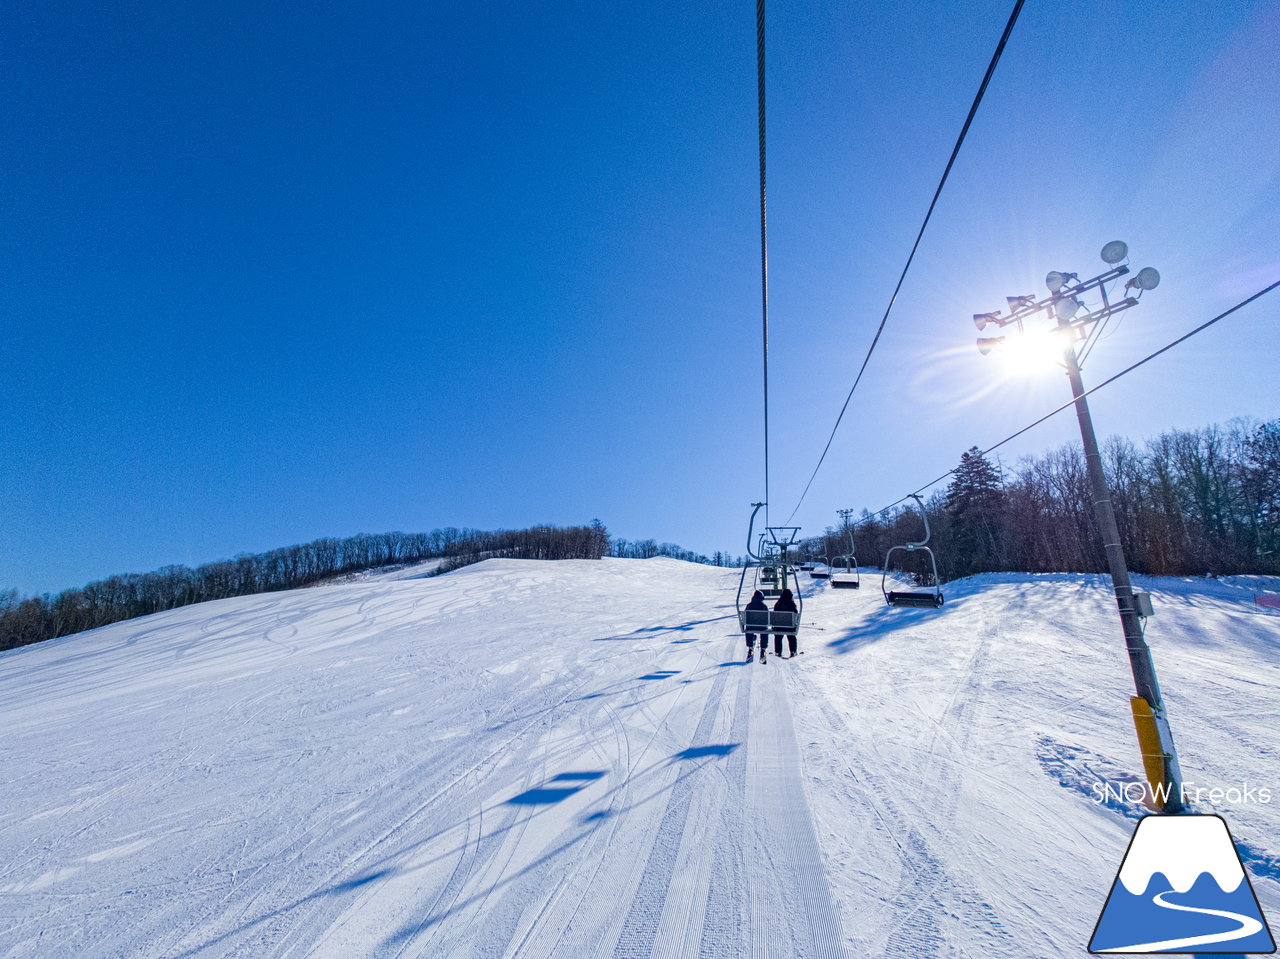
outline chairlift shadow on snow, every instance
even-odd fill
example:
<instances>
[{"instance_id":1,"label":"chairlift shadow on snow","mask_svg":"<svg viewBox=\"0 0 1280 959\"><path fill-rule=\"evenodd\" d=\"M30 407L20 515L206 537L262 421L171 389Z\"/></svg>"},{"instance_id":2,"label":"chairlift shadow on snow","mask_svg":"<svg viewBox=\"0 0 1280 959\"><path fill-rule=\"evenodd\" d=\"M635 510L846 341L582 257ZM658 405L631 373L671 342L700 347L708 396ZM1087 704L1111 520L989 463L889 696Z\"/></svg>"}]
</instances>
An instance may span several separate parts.
<instances>
[{"instance_id":1,"label":"chairlift shadow on snow","mask_svg":"<svg viewBox=\"0 0 1280 959\"><path fill-rule=\"evenodd\" d=\"M608 775L599 769L562 772L536 787L466 818L463 823L436 830L360 869L355 877L317 890L245 922L234 928L177 955L173 959L192 959L203 952L313 902L352 893L387 878L422 870L456 855L476 840L464 839L461 846L443 851L424 862L402 867L395 863L477 817L482 817L502 806L529 810L501 827L483 833L490 840L528 822L533 817L546 814L560 802ZM660 769L681 761L691 763L670 782L621 806L600 808L579 820L582 830L511 875L504 876L464 901L453 903L449 908L405 925L384 940L383 946L400 945L551 861L591 835L604 822L658 800L686 778L696 775L716 759L730 755L741 743L690 746L617 783L594 800L595 805L610 803L611 798L657 774Z\"/></svg>"},{"instance_id":2,"label":"chairlift shadow on snow","mask_svg":"<svg viewBox=\"0 0 1280 959\"><path fill-rule=\"evenodd\" d=\"M844 631L843 635L827 642L827 646L841 655L851 653L886 638L892 633L924 623L935 622L951 613L954 609L963 606L963 598L948 599L947 605L937 609L921 609L880 607L863 623Z\"/></svg>"},{"instance_id":3,"label":"chairlift shadow on snow","mask_svg":"<svg viewBox=\"0 0 1280 959\"><path fill-rule=\"evenodd\" d=\"M566 701L570 702L582 702L630 693L653 688L647 685L652 682L671 678L683 671L677 670L655 671L629 680L620 680L603 689ZM618 709L630 709L642 707L664 696L669 695L669 691L658 686L658 691L618 706ZM697 678L688 678L678 681L683 684L695 684L709 681L710 675ZM693 674L703 673L715 667L699 667ZM518 720L511 720L502 725L508 725ZM489 731L495 731L499 727L494 727ZM634 685L622 685L630 682ZM547 711L543 708L539 713Z\"/></svg>"},{"instance_id":4,"label":"chairlift shadow on snow","mask_svg":"<svg viewBox=\"0 0 1280 959\"><path fill-rule=\"evenodd\" d=\"M565 772L553 777L541 786L530 789L506 801L508 805L549 805L562 801L578 792L588 784L605 776L605 771Z\"/></svg>"},{"instance_id":5,"label":"chairlift shadow on snow","mask_svg":"<svg viewBox=\"0 0 1280 959\"><path fill-rule=\"evenodd\" d=\"M690 631L699 626L734 618L736 614L720 616L701 620L695 620L673 625L657 625L635 629L628 633L613 636L599 637L592 642L631 640L642 639L648 634L657 634L669 632L685 632ZM682 640L687 642L692 640Z\"/></svg>"},{"instance_id":6,"label":"chairlift shadow on snow","mask_svg":"<svg viewBox=\"0 0 1280 959\"><path fill-rule=\"evenodd\" d=\"M701 620L689 621L685 623L672 626L654 626L641 628L633 631L637 633L663 632L666 631L687 631L692 629L697 626L732 618L730 615L725 615Z\"/></svg>"},{"instance_id":7,"label":"chairlift shadow on snow","mask_svg":"<svg viewBox=\"0 0 1280 959\"><path fill-rule=\"evenodd\" d=\"M672 757L672 761L698 759L698 758L727 756L740 746L740 743L728 743L694 747L690 747L677 753Z\"/></svg>"},{"instance_id":8,"label":"chairlift shadow on snow","mask_svg":"<svg viewBox=\"0 0 1280 959\"><path fill-rule=\"evenodd\" d=\"M408 923L382 941L383 947L402 946L418 934L441 923L475 903L486 899L496 891L534 872L586 838L604 822L654 801L671 791L680 782L702 770L710 763L704 760L681 772L669 783L621 807L600 809L585 816L579 822L583 830L510 875L503 876L465 900L456 902L442 911L425 917L420 921ZM710 759L726 756L742 744L732 743L687 748L671 756L667 764L685 760ZM655 772L660 763L655 763L642 773L616 785L601 797L601 801Z\"/></svg>"}]
</instances>

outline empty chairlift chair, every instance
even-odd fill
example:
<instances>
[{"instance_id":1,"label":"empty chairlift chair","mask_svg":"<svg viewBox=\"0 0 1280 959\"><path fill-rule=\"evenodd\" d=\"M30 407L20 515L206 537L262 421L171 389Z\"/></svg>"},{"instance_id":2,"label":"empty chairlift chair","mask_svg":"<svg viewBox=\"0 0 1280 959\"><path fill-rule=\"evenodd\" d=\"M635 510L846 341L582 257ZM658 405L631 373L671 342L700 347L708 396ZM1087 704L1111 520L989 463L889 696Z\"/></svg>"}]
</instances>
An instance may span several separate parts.
<instances>
[{"instance_id":1,"label":"empty chairlift chair","mask_svg":"<svg viewBox=\"0 0 1280 959\"><path fill-rule=\"evenodd\" d=\"M831 574L831 568L827 557L823 556L820 562L813 564L809 571L810 578L815 580L820 579L829 579Z\"/></svg>"},{"instance_id":2,"label":"empty chairlift chair","mask_svg":"<svg viewBox=\"0 0 1280 959\"><path fill-rule=\"evenodd\" d=\"M832 588L845 589L860 589L860 575L858 567L852 527L848 527L846 522L846 528L849 540L849 554L833 558L839 566L839 560L844 559L844 571L833 570L830 580Z\"/></svg>"},{"instance_id":3,"label":"empty chairlift chair","mask_svg":"<svg viewBox=\"0 0 1280 959\"><path fill-rule=\"evenodd\" d=\"M940 589L936 560L933 552L927 545L930 538L930 532L927 515L920 497L912 493L912 498L916 499L925 527L925 535L922 540L891 548L886 555L882 577L882 592L888 605L893 607L940 608L945 600ZM922 590L886 590L887 576L891 569L891 559L894 553L899 551L910 552L920 551L928 556L933 580L933 588Z\"/></svg>"},{"instance_id":4,"label":"empty chairlift chair","mask_svg":"<svg viewBox=\"0 0 1280 959\"><path fill-rule=\"evenodd\" d=\"M860 589L860 577L855 556L849 555L833 557L839 567L839 560L844 559L844 567L843 571L833 570L830 578L831 588L842 589Z\"/></svg>"}]
</instances>

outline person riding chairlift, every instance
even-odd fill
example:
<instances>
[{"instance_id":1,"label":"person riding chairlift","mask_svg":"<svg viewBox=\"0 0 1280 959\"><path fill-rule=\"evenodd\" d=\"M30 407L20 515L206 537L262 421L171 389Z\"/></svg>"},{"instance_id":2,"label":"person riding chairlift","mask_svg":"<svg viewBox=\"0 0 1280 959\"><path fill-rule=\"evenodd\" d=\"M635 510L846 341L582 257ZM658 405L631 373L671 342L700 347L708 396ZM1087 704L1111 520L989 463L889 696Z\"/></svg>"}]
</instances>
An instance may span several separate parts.
<instances>
[{"instance_id":1,"label":"person riding chairlift","mask_svg":"<svg viewBox=\"0 0 1280 959\"><path fill-rule=\"evenodd\" d=\"M789 588L783 590L775 604L774 612L799 612L792 593ZM787 636L788 640L790 658L794 658L797 654L797 635L793 633ZM783 634L774 634L775 655L781 657L782 649ZM762 643L762 649L767 643L767 636Z\"/></svg>"},{"instance_id":2,"label":"person riding chairlift","mask_svg":"<svg viewBox=\"0 0 1280 959\"><path fill-rule=\"evenodd\" d=\"M764 664L768 641L768 634L764 633L757 634L749 631L745 633L748 652L746 661L751 662L754 658L754 647L756 634L760 636L760 661ZM750 601L744 609L748 611L768 611L768 607L764 601L763 593L757 589L753 594Z\"/></svg>"}]
</instances>

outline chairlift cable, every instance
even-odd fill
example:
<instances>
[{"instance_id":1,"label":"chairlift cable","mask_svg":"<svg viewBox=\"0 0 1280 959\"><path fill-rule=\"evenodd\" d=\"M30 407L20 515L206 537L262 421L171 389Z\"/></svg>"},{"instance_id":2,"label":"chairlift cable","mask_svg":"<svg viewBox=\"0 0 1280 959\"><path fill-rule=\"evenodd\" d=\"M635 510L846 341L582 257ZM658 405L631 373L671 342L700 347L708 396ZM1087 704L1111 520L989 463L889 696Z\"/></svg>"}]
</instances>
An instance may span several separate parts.
<instances>
[{"instance_id":1,"label":"chairlift cable","mask_svg":"<svg viewBox=\"0 0 1280 959\"><path fill-rule=\"evenodd\" d=\"M996 443L981 451L981 455L985 456L1070 407L1079 399L1084 398L1105 387L1208 328L1240 309L1280 286L1279 279L1209 320L1117 373L1064 403ZM896 506L934 486L956 473L958 468L953 468L889 505L871 514L869 518L881 515ZM868 522L864 519L853 524L855 528Z\"/></svg>"},{"instance_id":2,"label":"chairlift cable","mask_svg":"<svg viewBox=\"0 0 1280 959\"><path fill-rule=\"evenodd\" d=\"M833 426L831 433L812 473L795 507L786 522L790 523L802 504L827 455L854 393L877 346L936 205L979 107L1023 5L1024 0L1016 0L1012 11L946 165L893 293L864 359Z\"/></svg>"},{"instance_id":3,"label":"chairlift cable","mask_svg":"<svg viewBox=\"0 0 1280 959\"><path fill-rule=\"evenodd\" d=\"M765 526L769 525L769 398L768 357L769 335L768 296L768 257L767 236L765 106L765 21L764 0L757 0L756 10L757 32L758 139L759 145L759 197L760 213L763 381L764 469L764 492Z\"/></svg>"}]
</instances>

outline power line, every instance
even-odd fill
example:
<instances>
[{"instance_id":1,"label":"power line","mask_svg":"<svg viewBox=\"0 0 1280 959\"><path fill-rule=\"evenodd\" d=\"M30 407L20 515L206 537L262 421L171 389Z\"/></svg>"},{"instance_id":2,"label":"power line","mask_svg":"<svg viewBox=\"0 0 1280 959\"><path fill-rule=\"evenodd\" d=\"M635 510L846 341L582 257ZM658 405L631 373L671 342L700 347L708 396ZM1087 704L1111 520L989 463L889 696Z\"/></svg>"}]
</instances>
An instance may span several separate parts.
<instances>
[{"instance_id":1,"label":"power line","mask_svg":"<svg viewBox=\"0 0 1280 959\"><path fill-rule=\"evenodd\" d=\"M768 258L767 235L765 110L765 21L764 0L757 0L757 65L760 204L762 323L763 343L764 482L765 524L769 524L769 428L768 365L769 328L768 305Z\"/></svg>"},{"instance_id":2,"label":"power line","mask_svg":"<svg viewBox=\"0 0 1280 959\"><path fill-rule=\"evenodd\" d=\"M880 338L906 277L939 198L981 102L1023 5L1024 0L1016 0L1015 4L957 139L895 288L865 357L839 413L823 451L795 507L786 522L789 523L801 506L828 453L840 424Z\"/></svg>"},{"instance_id":3,"label":"power line","mask_svg":"<svg viewBox=\"0 0 1280 959\"><path fill-rule=\"evenodd\" d=\"M1280 286L1280 279L1271 284L1131 365L1059 406L989 447L981 451L981 455L985 456L1061 412L1074 405L1076 401L1103 388L1192 337ZM953 468L871 515L878 516L955 474L958 468ZM854 526L863 524L867 520L862 520Z\"/></svg>"}]
</instances>

